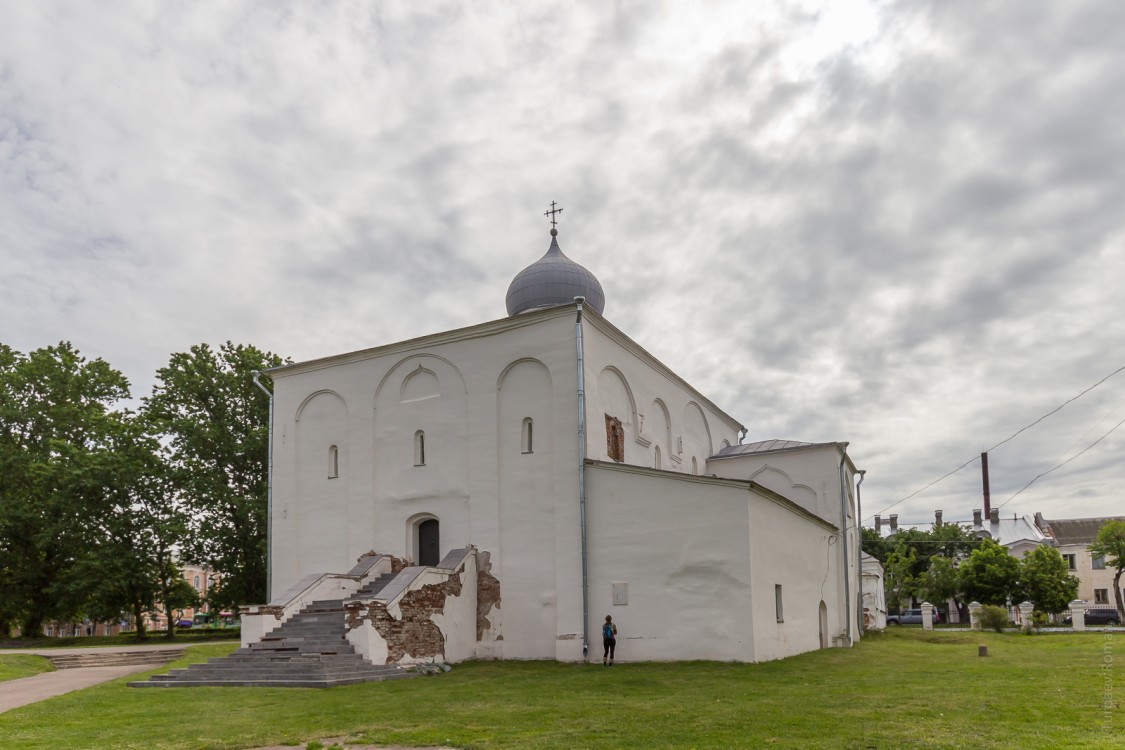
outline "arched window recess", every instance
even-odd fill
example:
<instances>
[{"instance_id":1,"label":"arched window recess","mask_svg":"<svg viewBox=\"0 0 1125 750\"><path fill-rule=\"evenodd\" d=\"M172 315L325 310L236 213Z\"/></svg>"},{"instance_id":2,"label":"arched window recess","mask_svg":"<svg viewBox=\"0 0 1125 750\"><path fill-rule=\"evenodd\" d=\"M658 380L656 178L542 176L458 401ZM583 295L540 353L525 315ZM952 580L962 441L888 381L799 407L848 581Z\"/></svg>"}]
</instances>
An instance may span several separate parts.
<instances>
[{"instance_id":1,"label":"arched window recess","mask_svg":"<svg viewBox=\"0 0 1125 750\"><path fill-rule=\"evenodd\" d=\"M529 417L523 418L521 434L521 452L524 454L530 454L534 452L533 435L533 420Z\"/></svg>"}]
</instances>

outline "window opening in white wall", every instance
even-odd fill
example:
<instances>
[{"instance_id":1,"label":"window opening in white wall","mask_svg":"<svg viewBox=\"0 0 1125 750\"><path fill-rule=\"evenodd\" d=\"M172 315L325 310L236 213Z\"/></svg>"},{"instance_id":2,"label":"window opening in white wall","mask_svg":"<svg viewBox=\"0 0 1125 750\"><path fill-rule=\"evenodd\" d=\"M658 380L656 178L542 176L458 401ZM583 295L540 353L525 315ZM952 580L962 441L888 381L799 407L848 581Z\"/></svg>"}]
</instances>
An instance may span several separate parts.
<instances>
[{"instance_id":1,"label":"window opening in white wall","mask_svg":"<svg viewBox=\"0 0 1125 750\"><path fill-rule=\"evenodd\" d=\"M661 454L659 446L655 446L654 451L654 468L659 469L661 468Z\"/></svg>"},{"instance_id":2,"label":"window opening in white wall","mask_svg":"<svg viewBox=\"0 0 1125 750\"><path fill-rule=\"evenodd\" d=\"M339 469L338 454L338 447L334 445L329 446L328 459L328 478L337 478Z\"/></svg>"},{"instance_id":3,"label":"window opening in white wall","mask_svg":"<svg viewBox=\"0 0 1125 750\"><path fill-rule=\"evenodd\" d=\"M1063 554L1062 557L1066 560L1067 564L1069 570L1073 571L1077 569L1076 562L1076 555L1071 553L1072 554Z\"/></svg>"},{"instance_id":4,"label":"window opening in white wall","mask_svg":"<svg viewBox=\"0 0 1125 750\"><path fill-rule=\"evenodd\" d=\"M783 615L783 607L782 584L775 584L775 600L776 620L779 624L784 622Z\"/></svg>"},{"instance_id":5,"label":"window opening in white wall","mask_svg":"<svg viewBox=\"0 0 1125 750\"><path fill-rule=\"evenodd\" d=\"M522 449L522 453L527 454L533 453L533 420L529 417L523 418L521 441Z\"/></svg>"},{"instance_id":6,"label":"window opening in white wall","mask_svg":"<svg viewBox=\"0 0 1125 750\"><path fill-rule=\"evenodd\" d=\"M414 466L424 466L426 462L425 451L425 436L424 431L418 430L414 436Z\"/></svg>"},{"instance_id":7,"label":"window opening in white wall","mask_svg":"<svg viewBox=\"0 0 1125 750\"><path fill-rule=\"evenodd\" d=\"M1103 588L1099 589L1094 589L1094 604L1108 604L1108 589Z\"/></svg>"},{"instance_id":8,"label":"window opening in white wall","mask_svg":"<svg viewBox=\"0 0 1125 750\"><path fill-rule=\"evenodd\" d=\"M1097 570L1101 570L1105 569L1105 560L1103 556L1096 556L1098 557L1093 557L1091 561L1092 569Z\"/></svg>"}]
</instances>

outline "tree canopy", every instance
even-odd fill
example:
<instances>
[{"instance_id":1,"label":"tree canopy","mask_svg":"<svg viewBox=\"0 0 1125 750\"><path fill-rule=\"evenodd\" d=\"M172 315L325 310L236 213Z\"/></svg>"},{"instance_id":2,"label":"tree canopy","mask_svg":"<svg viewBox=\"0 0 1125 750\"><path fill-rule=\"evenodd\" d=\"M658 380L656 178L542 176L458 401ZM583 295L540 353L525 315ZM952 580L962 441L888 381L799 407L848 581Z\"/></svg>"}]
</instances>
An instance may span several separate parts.
<instances>
[{"instance_id":1,"label":"tree canopy","mask_svg":"<svg viewBox=\"0 0 1125 750\"><path fill-rule=\"evenodd\" d=\"M269 398L252 383L252 372L283 364L280 357L253 347L226 342L216 351L206 344L195 345L187 352L173 354L167 366L157 371L158 383L145 401L143 412L155 430L167 438L164 454L172 484L187 513L190 527L180 550L187 560L208 566L221 574L224 607L266 601L267 561L267 475Z\"/></svg>"}]
</instances>

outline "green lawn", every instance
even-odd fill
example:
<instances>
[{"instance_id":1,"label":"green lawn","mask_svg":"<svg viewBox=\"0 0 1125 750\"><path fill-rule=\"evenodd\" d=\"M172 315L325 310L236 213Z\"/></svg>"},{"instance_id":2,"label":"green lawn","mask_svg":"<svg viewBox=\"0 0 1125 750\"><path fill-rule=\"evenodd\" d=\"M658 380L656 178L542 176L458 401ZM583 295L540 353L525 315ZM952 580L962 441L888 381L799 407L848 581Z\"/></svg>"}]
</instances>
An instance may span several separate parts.
<instances>
[{"instance_id":1,"label":"green lawn","mask_svg":"<svg viewBox=\"0 0 1125 750\"><path fill-rule=\"evenodd\" d=\"M485 662L456 665L451 673L433 677L322 690L209 688L134 690L119 681L0 714L0 733L5 748L246 748L343 736L374 743L489 748L851 748L866 750L901 748L1125 748L1125 718L1121 706L1125 683L1125 635L1090 634L1030 635L902 630L868 638L856 648L820 651L782 661L753 665L721 663L621 664L611 669L546 662ZM231 647L212 645L191 648L195 659L227 651ZM1103 713L1108 676L1113 707ZM992 656L978 658L977 644L988 644ZM1112 669L1100 669L1108 653Z\"/></svg>"},{"instance_id":2,"label":"green lawn","mask_svg":"<svg viewBox=\"0 0 1125 750\"><path fill-rule=\"evenodd\" d=\"M0 681L16 679L32 676L44 672L53 671L53 667L48 659L33 655L12 654L6 655L0 654Z\"/></svg>"}]
</instances>

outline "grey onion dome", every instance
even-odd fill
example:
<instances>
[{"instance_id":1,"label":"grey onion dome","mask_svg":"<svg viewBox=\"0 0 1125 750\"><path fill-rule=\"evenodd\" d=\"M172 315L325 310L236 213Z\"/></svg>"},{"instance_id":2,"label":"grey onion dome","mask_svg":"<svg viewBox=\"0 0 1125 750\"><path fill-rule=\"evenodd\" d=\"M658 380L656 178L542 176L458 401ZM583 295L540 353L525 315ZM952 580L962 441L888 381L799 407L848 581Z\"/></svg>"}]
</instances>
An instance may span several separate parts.
<instances>
[{"instance_id":1,"label":"grey onion dome","mask_svg":"<svg viewBox=\"0 0 1125 750\"><path fill-rule=\"evenodd\" d=\"M557 242L557 230L551 229L552 241L546 254L515 276L508 289L506 297L507 313L511 316L537 309L573 303L575 296L585 296L585 304L601 315L604 307L604 294L598 279L589 271L563 254Z\"/></svg>"}]
</instances>

